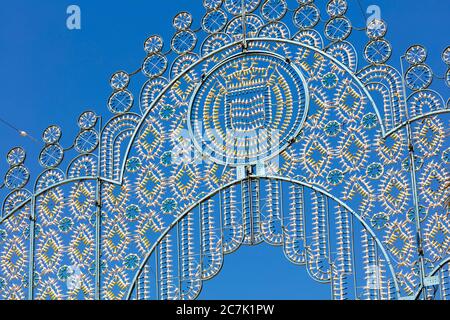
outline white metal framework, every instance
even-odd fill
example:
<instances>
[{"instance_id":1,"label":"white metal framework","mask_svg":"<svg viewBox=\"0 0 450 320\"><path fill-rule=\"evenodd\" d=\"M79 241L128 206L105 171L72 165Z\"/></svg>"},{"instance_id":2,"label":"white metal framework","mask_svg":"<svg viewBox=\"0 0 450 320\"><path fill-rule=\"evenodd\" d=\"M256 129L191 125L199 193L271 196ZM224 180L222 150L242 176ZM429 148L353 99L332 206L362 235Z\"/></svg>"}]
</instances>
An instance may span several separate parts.
<instances>
[{"instance_id":1,"label":"white metal framework","mask_svg":"<svg viewBox=\"0 0 450 320\"><path fill-rule=\"evenodd\" d=\"M145 57L140 69L132 73L120 71L111 76L112 93L107 105L113 116L105 122L91 110L78 118L79 133L71 147L65 149L60 143L62 131L58 126L49 126L42 135L44 146L38 160L44 170L31 185L23 148L14 148L6 155L9 167L0 191L5 192L0 221L0 298L10 299L196 299L201 292L203 282L215 277L222 269L224 258L244 245L254 246L264 242L281 248L288 261L305 268L315 281L331 284L331 299L449 299L450 221L448 215L450 145L448 134L450 104L431 86L450 85L450 47L441 56L448 69L445 78L432 82L437 77L426 63L427 50L418 44L406 50L399 69L387 64L392 52L385 21L373 18L364 29L354 28L346 15L348 8L346 0L332 0L320 5L311 0L204 0L205 14L196 27L192 15L183 11L172 20L175 32L168 46L160 36L150 36L144 43ZM365 32L368 38L361 57L351 42L355 30Z\"/></svg>"}]
</instances>

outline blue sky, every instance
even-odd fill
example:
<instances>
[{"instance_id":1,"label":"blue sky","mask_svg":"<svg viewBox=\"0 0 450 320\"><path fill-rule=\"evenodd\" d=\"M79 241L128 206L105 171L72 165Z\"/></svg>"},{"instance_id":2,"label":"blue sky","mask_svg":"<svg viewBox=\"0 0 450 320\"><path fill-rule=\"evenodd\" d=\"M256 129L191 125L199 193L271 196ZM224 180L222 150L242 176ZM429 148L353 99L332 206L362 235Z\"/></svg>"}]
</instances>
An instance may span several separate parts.
<instances>
[{"instance_id":1,"label":"blue sky","mask_svg":"<svg viewBox=\"0 0 450 320\"><path fill-rule=\"evenodd\" d=\"M63 144L69 146L77 134L76 121L79 114L86 109L92 109L101 114L107 115L106 102L110 93L109 78L113 72L121 69L131 72L138 68L144 56L142 44L149 35L160 34L169 42L174 30L171 26L172 17L179 11L190 11L199 20L204 11L200 0L178 0L160 1L129 0L125 1L111 0L37 0L3 1L0 13L0 71L0 90L1 94L0 117L39 139L42 131L50 124L59 124L64 130ZM328 286L312 285L304 269L292 266L282 257L282 250L264 247L246 248L226 259L224 271L218 277L207 284L201 298L283 298L326 297L330 290ZM396 66L400 55L411 45L418 43L425 45L429 52L428 62L437 74L445 74L445 68L440 58L442 50L450 43L450 31L448 17L450 10L450 1L436 0L361 0L363 8L375 3L381 7L382 18L387 21L389 28L387 39L394 45L393 62ZM37 167L37 157L41 146L27 138L22 138L6 126L0 125L0 153L5 154L13 146L22 145L27 149L29 157L27 163L36 177ZM66 28L66 8L72 4L80 5L82 12L82 30L72 32ZM360 11L354 10L350 17L355 25L364 26L364 21ZM4 174L8 167L3 160L0 164L0 175ZM348 0L350 6L358 6L357 0ZM254 272L255 266L263 266L260 271Z\"/></svg>"}]
</instances>

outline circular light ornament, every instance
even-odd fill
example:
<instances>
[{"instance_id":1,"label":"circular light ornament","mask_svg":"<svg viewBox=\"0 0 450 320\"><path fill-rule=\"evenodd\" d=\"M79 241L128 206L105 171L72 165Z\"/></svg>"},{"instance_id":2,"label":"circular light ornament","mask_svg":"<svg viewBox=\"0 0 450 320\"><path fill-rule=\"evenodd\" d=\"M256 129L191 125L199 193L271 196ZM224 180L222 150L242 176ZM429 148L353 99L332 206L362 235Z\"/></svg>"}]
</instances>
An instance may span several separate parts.
<instances>
[{"instance_id":1,"label":"circular light ornament","mask_svg":"<svg viewBox=\"0 0 450 320\"><path fill-rule=\"evenodd\" d=\"M161 51L163 47L163 41L161 37L157 35L153 35L146 39L146 40L144 43L144 49L148 54L152 54L157 53Z\"/></svg>"},{"instance_id":2,"label":"circular light ornament","mask_svg":"<svg viewBox=\"0 0 450 320\"><path fill-rule=\"evenodd\" d=\"M188 113L188 127L195 147L205 155L209 156L216 163L233 166L252 165L272 158L284 150L298 135L306 118L309 106L309 102L307 85L302 73L294 66L290 64L283 58L275 54L261 51L234 55L217 66L205 76L204 81L197 89L193 97Z\"/></svg>"},{"instance_id":3,"label":"circular light ornament","mask_svg":"<svg viewBox=\"0 0 450 320\"><path fill-rule=\"evenodd\" d=\"M131 93L127 90L123 90L115 93L111 96L108 102L108 107L111 112L115 114L121 114L126 112L129 111L133 104L133 97Z\"/></svg>"},{"instance_id":4,"label":"circular light ornament","mask_svg":"<svg viewBox=\"0 0 450 320\"><path fill-rule=\"evenodd\" d=\"M386 62L390 57L392 53L392 49L390 43L385 40L373 40L365 47L364 54L365 58L369 63L374 64L382 64Z\"/></svg>"},{"instance_id":5,"label":"circular light ornament","mask_svg":"<svg viewBox=\"0 0 450 320\"><path fill-rule=\"evenodd\" d=\"M142 67L142 71L147 77L152 79L153 78L159 77L161 75L166 71L168 63L167 59L164 55L160 54L154 54L145 59L145 60Z\"/></svg>"},{"instance_id":6,"label":"circular light ornament","mask_svg":"<svg viewBox=\"0 0 450 320\"><path fill-rule=\"evenodd\" d=\"M266 0L263 5L261 9L261 13L264 19L268 20L269 21L275 21L279 20L284 17L287 12L288 8L287 3L283 0Z\"/></svg>"},{"instance_id":7,"label":"circular light ornament","mask_svg":"<svg viewBox=\"0 0 450 320\"><path fill-rule=\"evenodd\" d=\"M124 71L120 71L116 73L111 77L110 82L111 87L115 90L120 90L125 89L128 85L130 80L130 76L125 72Z\"/></svg>"},{"instance_id":8,"label":"circular light ornament","mask_svg":"<svg viewBox=\"0 0 450 320\"><path fill-rule=\"evenodd\" d=\"M126 166L127 171L133 173L137 172L141 167L142 165L140 158L136 157L132 157L127 161Z\"/></svg>"},{"instance_id":9,"label":"circular light ornament","mask_svg":"<svg viewBox=\"0 0 450 320\"><path fill-rule=\"evenodd\" d=\"M83 130L85 130L93 128L97 122L98 118L96 114L95 113L91 111L87 111L80 115L79 119L78 120L78 126Z\"/></svg>"},{"instance_id":10,"label":"circular light ornament","mask_svg":"<svg viewBox=\"0 0 450 320\"><path fill-rule=\"evenodd\" d=\"M368 23L367 27L366 32L369 38L373 39L377 39L381 38L385 36L387 32L387 26L385 21L378 19L373 19Z\"/></svg>"},{"instance_id":11,"label":"circular light ornament","mask_svg":"<svg viewBox=\"0 0 450 320\"><path fill-rule=\"evenodd\" d=\"M23 148L19 147L17 147L10 150L7 155L7 161L9 165L13 167L16 166L23 164L25 160L26 156L26 154Z\"/></svg>"},{"instance_id":12,"label":"circular light ornament","mask_svg":"<svg viewBox=\"0 0 450 320\"><path fill-rule=\"evenodd\" d=\"M431 84L433 79L433 74L431 69L429 66L422 64L411 66L406 73L405 78L406 83L409 88L414 91L421 90L428 88Z\"/></svg>"},{"instance_id":13,"label":"circular light ornament","mask_svg":"<svg viewBox=\"0 0 450 320\"><path fill-rule=\"evenodd\" d=\"M371 179L373 180L377 180L381 178L384 172L384 167L379 163L373 163L367 167L366 172L367 176Z\"/></svg>"},{"instance_id":14,"label":"circular light ornament","mask_svg":"<svg viewBox=\"0 0 450 320\"><path fill-rule=\"evenodd\" d=\"M53 144L59 142L60 139L62 135L62 131L60 127L56 126L52 125L54 126L50 126L44 130L42 137L43 141L47 144Z\"/></svg>"},{"instance_id":15,"label":"circular light ornament","mask_svg":"<svg viewBox=\"0 0 450 320\"><path fill-rule=\"evenodd\" d=\"M61 146L60 146L56 144L54 145L50 145L44 148L40 154L39 157L39 161L42 167L47 168L54 168L58 166L62 161L64 156L64 152Z\"/></svg>"},{"instance_id":16,"label":"circular light ornament","mask_svg":"<svg viewBox=\"0 0 450 320\"><path fill-rule=\"evenodd\" d=\"M293 22L295 26L301 29L305 29L312 28L319 22L320 18L320 13L316 6L312 5L305 5L296 10L293 17Z\"/></svg>"},{"instance_id":17,"label":"circular light ornament","mask_svg":"<svg viewBox=\"0 0 450 320\"><path fill-rule=\"evenodd\" d=\"M328 173L327 180L328 183L333 186L337 186L342 183L344 179L344 175L342 171L337 169L333 170Z\"/></svg>"},{"instance_id":18,"label":"circular light ornament","mask_svg":"<svg viewBox=\"0 0 450 320\"><path fill-rule=\"evenodd\" d=\"M408 63L412 64L410 65L415 65L419 64L424 63L427 57L427 52L425 48L420 45L416 45L411 47L407 50L405 57Z\"/></svg>"},{"instance_id":19,"label":"circular light ornament","mask_svg":"<svg viewBox=\"0 0 450 320\"><path fill-rule=\"evenodd\" d=\"M327 12L331 17L335 17L344 15L347 12L348 6L347 2L344 0L331 0L327 5Z\"/></svg>"},{"instance_id":20,"label":"circular light ornament","mask_svg":"<svg viewBox=\"0 0 450 320\"><path fill-rule=\"evenodd\" d=\"M325 125L324 130L326 135L332 137L336 137L341 131L341 127L340 123L334 120L329 122Z\"/></svg>"},{"instance_id":21,"label":"circular light ornament","mask_svg":"<svg viewBox=\"0 0 450 320\"><path fill-rule=\"evenodd\" d=\"M184 53L192 51L194 49L197 42L197 39L194 33L190 31L179 31L173 38L171 44L172 49L178 54L184 54Z\"/></svg>"},{"instance_id":22,"label":"circular light ornament","mask_svg":"<svg viewBox=\"0 0 450 320\"><path fill-rule=\"evenodd\" d=\"M202 21L202 28L208 33L212 33L210 34L216 33L222 31L225 27L228 20L226 13L221 10L216 10L210 12L205 15Z\"/></svg>"},{"instance_id":23,"label":"circular light ornament","mask_svg":"<svg viewBox=\"0 0 450 320\"><path fill-rule=\"evenodd\" d=\"M325 27L325 36L330 40L336 41L337 40L343 40L345 39L350 35L352 31L352 27L350 22L347 18L343 17L340 17L329 20Z\"/></svg>"},{"instance_id":24,"label":"circular light ornament","mask_svg":"<svg viewBox=\"0 0 450 320\"><path fill-rule=\"evenodd\" d=\"M175 29L180 30L186 30L190 28L192 24L193 20L192 16L190 13L186 12L182 12L178 14L177 14L173 20L173 25Z\"/></svg>"},{"instance_id":25,"label":"circular light ornament","mask_svg":"<svg viewBox=\"0 0 450 320\"><path fill-rule=\"evenodd\" d=\"M4 183L8 189L13 190L19 189L25 186L27 183L29 179L30 175L28 169L21 165L18 166L10 169L7 173L5 177Z\"/></svg>"},{"instance_id":26,"label":"circular light ornament","mask_svg":"<svg viewBox=\"0 0 450 320\"><path fill-rule=\"evenodd\" d=\"M75 141L75 149L81 154L85 154L89 153L93 151L97 148L99 142L99 138L97 132L94 130L88 130L81 132L77 137Z\"/></svg>"}]
</instances>

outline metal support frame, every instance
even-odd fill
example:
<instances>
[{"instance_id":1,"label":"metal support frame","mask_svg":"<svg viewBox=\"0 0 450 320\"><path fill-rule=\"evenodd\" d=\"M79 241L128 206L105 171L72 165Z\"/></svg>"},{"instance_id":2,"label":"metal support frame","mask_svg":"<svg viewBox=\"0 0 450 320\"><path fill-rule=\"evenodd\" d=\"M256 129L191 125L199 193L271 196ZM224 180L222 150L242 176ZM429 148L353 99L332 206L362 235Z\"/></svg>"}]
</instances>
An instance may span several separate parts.
<instances>
[{"instance_id":1,"label":"metal support frame","mask_svg":"<svg viewBox=\"0 0 450 320\"><path fill-rule=\"evenodd\" d=\"M330 54L320 49L289 39L257 38L247 38L247 15L245 1L241 0L242 38L226 45L202 57L171 80L161 91L143 115L133 132L122 162L122 167L117 169L119 178L111 180L103 178L101 172L102 143L99 143L97 150L98 154L97 175L93 177L81 177L65 180L43 190L35 191L28 199L14 209L7 216L0 218L0 225L30 203L29 224L29 234L28 289L28 299L32 300L35 296L35 260L37 223L36 203L38 197L56 187L74 182L89 181L95 181L95 201L96 207L95 224L95 291L94 296L96 300L101 300L102 274L102 215L103 205L102 201L103 183L110 183L116 185L123 185L126 163L140 131L145 124L146 119L154 107L158 105L169 89L182 77L205 61L217 54L236 46L241 46L243 52L248 52L249 43L256 42L272 42L296 45L312 51L325 57L347 72L361 88L375 112L384 138L401 130L406 130L410 167L410 175L414 206L420 280L420 289L416 296L418 299L432 277L450 260L444 260L428 277L425 270L422 225L420 219L420 201L417 189L417 169L415 161L415 148L411 125L415 122L432 116L450 113L450 109L437 110L426 114L410 118L408 112L408 102L406 98L406 86L404 76L405 72L402 57L401 64L403 95L407 120L391 130L387 132L378 107L365 86L353 71ZM199 206L202 215L202 201L207 201L219 192L220 198L220 214L222 218L222 190L240 183L247 183L247 187L250 194L248 199L249 205L251 241L253 245L254 232L253 223L254 216L253 209L252 187L253 179L273 179L280 182L289 182L300 185L326 196L327 229L330 230L328 199L335 201L350 213L353 228L353 219L357 218L377 244L376 249L376 256L378 264L378 250L380 250L385 259L392 274L397 294L399 296L399 288L392 264L382 244L370 227L359 215L343 202L328 192L312 184L288 178L272 176L266 176L264 164L257 164L256 176L245 172L238 176L237 180L220 188L188 208L192 210ZM171 230L175 227L179 228L179 223L190 211L185 211L169 226L154 245L144 260L130 288L128 298L130 298L140 274L153 253L156 249L156 274L158 274L158 245ZM103 129L102 118L98 116L99 133L100 142L103 136ZM330 278L333 284L333 265L329 246L328 251L328 257L331 268ZM158 282L157 287L159 298L160 294ZM327 238L330 244L330 231ZM203 223L200 218L200 229ZM280 186L280 195L283 190ZM351 241L354 242L354 234ZM283 200L281 195L281 206ZM264 176L259 175L264 172ZM243 166L242 170L247 169Z\"/></svg>"},{"instance_id":2,"label":"metal support frame","mask_svg":"<svg viewBox=\"0 0 450 320\"><path fill-rule=\"evenodd\" d=\"M410 173L412 188L414 206L416 231L417 245L418 262L420 267L419 274L421 286L424 286L425 277L424 254L422 240L422 229L421 229L419 197L417 191L417 177L415 153L414 143L412 135L411 124L409 120L406 123L407 139L408 145L408 149L410 165ZM409 119L408 104L406 98L406 87L404 77L402 77L402 85L404 92L405 113L408 120ZM403 56L400 61L402 75L403 73L404 75Z\"/></svg>"}]
</instances>

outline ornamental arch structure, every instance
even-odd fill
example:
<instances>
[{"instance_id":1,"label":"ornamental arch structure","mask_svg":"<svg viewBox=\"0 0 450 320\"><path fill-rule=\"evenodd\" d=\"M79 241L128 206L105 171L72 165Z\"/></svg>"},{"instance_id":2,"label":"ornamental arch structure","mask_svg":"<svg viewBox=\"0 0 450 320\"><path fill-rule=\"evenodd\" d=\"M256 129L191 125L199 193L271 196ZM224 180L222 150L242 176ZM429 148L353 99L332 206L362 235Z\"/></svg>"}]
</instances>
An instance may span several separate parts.
<instances>
[{"instance_id":1,"label":"ornamental arch structure","mask_svg":"<svg viewBox=\"0 0 450 320\"><path fill-rule=\"evenodd\" d=\"M427 51L422 45L410 46L397 67L389 65L392 48L386 38L387 24L375 18L362 30L355 28L346 16L348 4L345 0L322 1L248 0L204 0L205 14L197 22L189 12L181 12L173 19L174 35L166 45L160 36L151 36L144 42L144 60L136 72L117 71L110 79L112 92L107 104L112 116L107 119L87 110L78 118L79 134L68 149L60 145L61 128L50 125L42 135L44 145L38 160L44 171L33 180L25 164L26 153L20 146L7 153L8 168L1 190L4 197L0 223L0 296L4 299L196 299L204 282L220 273L225 257L243 246L254 246L264 242L280 248L288 261L306 269L314 281L331 285L331 299L448 299L450 287L449 273L450 225L448 215L450 143L448 138L449 100L433 88L439 80L450 87L450 48L441 55L448 72L441 80L426 63ZM358 30L367 36L366 46L357 48L351 43Z\"/></svg>"}]
</instances>

